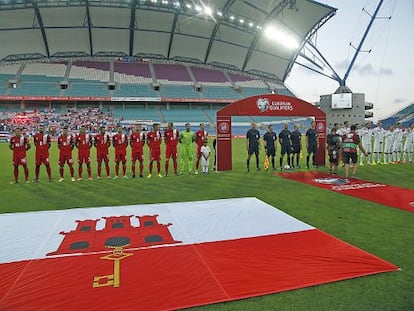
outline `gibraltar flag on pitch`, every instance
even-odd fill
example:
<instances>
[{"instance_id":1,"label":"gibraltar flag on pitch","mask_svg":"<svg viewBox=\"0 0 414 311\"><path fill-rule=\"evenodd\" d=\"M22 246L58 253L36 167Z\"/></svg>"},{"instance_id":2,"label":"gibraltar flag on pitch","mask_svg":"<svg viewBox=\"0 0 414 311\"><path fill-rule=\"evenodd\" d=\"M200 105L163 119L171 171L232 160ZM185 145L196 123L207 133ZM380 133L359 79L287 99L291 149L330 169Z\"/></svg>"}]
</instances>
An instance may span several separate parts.
<instances>
[{"instance_id":1,"label":"gibraltar flag on pitch","mask_svg":"<svg viewBox=\"0 0 414 311\"><path fill-rule=\"evenodd\" d=\"M0 215L0 274L2 278L0 285L0 310L168 310L244 298L272 293L398 269L392 264L341 241L290 216L255 198L237 199L78 209Z\"/></svg>"}]
</instances>

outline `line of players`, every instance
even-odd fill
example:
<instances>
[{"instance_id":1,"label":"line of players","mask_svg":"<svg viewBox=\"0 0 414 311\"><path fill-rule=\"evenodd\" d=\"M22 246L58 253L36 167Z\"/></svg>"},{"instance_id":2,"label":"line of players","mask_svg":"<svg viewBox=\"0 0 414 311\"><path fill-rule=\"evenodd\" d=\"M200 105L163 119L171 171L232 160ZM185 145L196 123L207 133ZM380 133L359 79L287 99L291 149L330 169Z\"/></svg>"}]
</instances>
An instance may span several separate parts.
<instances>
[{"instance_id":1,"label":"line of players","mask_svg":"<svg viewBox=\"0 0 414 311\"><path fill-rule=\"evenodd\" d=\"M389 126L385 130L379 121L377 125L373 129L371 123L366 123L364 127L360 128L357 132L361 139L362 145L368 154L366 157L361 151L359 165L370 165L396 163L410 163L413 161L414 143L414 125L410 124L405 128L403 128L401 123L398 123L394 126ZM350 132L348 122L344 122L344 127L338 128L336 124L334 126L337 135L341 136Z\"/></svg>"},{"instance_id":2,"label":"line of players","mask_svg":"<svg viewBox=\"0 0 414 311\"><path fill-rule=\"evenodd\" d=\"M115 179L120 177L120 169L122 165L122 177L126 179L127 148L129 144L131 148L131 161L132 177L136 177L136 162L139 161L139 177L143 177L144 161L144 144L148 145L150 154L148 179L152 177L154 161L156 165L158 177L162 177L161 172L161 142L165 141L165 176L168 176L170 158L173 163L174 174L178 176L177 149L178 142L181 146L180 173L187 167L189 173L193 173L193 145L195 141L197 148L196 167L194 173L198 174L199 165L201 161L202 173L208 173L210 150L208 146L208 134L203 123L200 124L200 129L194 133L191 128L189 123L185 124L185 131L179 132L170 122L162 134L159 128L159 124L154 122L152 130L145 134L139 125L135 126L131 135L124 134L121 126L117 126L117 133L111 137L106 131L105 127L101 126L97 135L88 134L86 127L82 126L78 134L74 136L69 133L68 127L64 127L57 140L59 152L59 164L60 182L64 181L64 168L66 164L69 168L71 180L75 182L72 151L76 147L78 151L78 181L82 181L83 164L86 165L88 179L93 181L90 162L90 149L95 146L98 166L97 171L97 179L102 179L102 164L105 165L106 178L110 178L109 155L109 147L113 145L115 152ZM23 166L26 183L30 181L26 153L31 147L29 140L22 132L20 128L16 128L14 135L10 140L9 147L13 152L14 181L10 183L18 183L19 177L19 166ZM49 180L52 181L49 154L49 150L51 146L51 136L45 132L44 126L39 126L38 131L33 137L34 144L36 148L35 157L35 177L34 182L38 182L41 164L45 165Z\"/></svg>"},{"instance_id":3,"label":"line of players","mask_svg":"<svg viewBox=\"0 0 414 311\"><path fill-rule=\"evenodd\" d=\"M267 160L270 159L273 171L275 168L276 142L279 141L281 148L281 155L279 160L280 170L284 169L300 168L299 162L302 145L302 135L299 130L299 126L295 124L294 131L291 132L288 128L288 123L285 123L281 132L277 135L273 130L273 126L269 124L267 132L263 136L264 146ZM256 127L256 123L251 123L251 127L246 134L246 147L248 156L246 161L247 171L248 173L250 170L250 160L252 155L255 154L256 160L256 170L260 172L259 160L260 134ZM316 123L313 121L310 128L305 132L307 153L306 162L306 167L310 169L310 160L312 156L312 164L316 169L316 154L319 147L318 136L316 128ZM283 167L283 160L285 155L287 155L287 165ZM265 168L266 170L268 165L265 160Z\"/></svg>"}]
</instances>

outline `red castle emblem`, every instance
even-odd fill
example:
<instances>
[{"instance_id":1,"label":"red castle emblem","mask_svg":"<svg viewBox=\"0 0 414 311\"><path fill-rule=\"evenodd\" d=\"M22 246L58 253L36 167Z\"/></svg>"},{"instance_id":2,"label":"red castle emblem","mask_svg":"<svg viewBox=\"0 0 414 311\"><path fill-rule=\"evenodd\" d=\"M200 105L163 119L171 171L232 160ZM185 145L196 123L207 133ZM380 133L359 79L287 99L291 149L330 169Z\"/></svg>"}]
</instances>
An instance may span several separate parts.
<instances>
[{"instance_id":1,"label":"red castle emblem","mask_svg":"<svg viewBox=\"0 0 414 311\"><path fill-rule=\"evenodd\" d=\"M182 243L183 242L174 240L168 228L171 224L159 224L157 219L158 215L153 215L135 216L139 221L139 227L131 226L131 219L132 215L128 216L120 216L102 217L105 221L105 227L100 230L96 229L97 224L100 219L76 220L77 224L76 229L69 232L60 232L64 238L57 250L46 255L50 256L68 254L97 252L106 251L110 248L122 247L129 248L139 248L157 245Z\"/></svg>"}]
</instances>

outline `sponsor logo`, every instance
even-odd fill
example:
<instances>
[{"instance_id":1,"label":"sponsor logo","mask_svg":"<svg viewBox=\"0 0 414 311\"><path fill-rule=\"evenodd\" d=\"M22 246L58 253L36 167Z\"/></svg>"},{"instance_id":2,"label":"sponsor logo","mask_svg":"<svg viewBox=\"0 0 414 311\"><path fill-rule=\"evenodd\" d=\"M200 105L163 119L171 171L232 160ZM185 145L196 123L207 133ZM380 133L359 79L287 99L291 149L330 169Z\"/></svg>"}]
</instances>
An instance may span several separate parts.
<instances>
[{"instance_id":1,"label":"sponsor logo","mask_svg":"<svg viewBox=\"0 0 414 311\"><path fill-rule=\"evenodd\" d=\"M220 126L218 127L220 132L223 133L227 133L229 130L229 124L226 122L222 122L218 125Z\"/></svg>"},{"instance_id":2,"label":"sponsor logo","mask_svg":"<svg viewBox=\"0 0 414 311\"><path fill-rule=\"evenodd\" d=\"M349 181L345 179L341 178L334 178L329 177L325 178L321 178L313 179L313 181L321 184L338 185L344 185L349 183Z\"/></svg>"},{"instance_id":3,"label":"sponsor logo","mask_svg":"<svg viewBox=\"0 0 414 311\"><path fill-rule=\"evenodd\" d=\"M319 132L323 132L325 129L325 124L322 122L317 122L316 127L317 131Z\"/></svg>"},{"instance_id":4,"label":"sponsor logo","mask_svg":"<svg viewBox=\"0 0 414 311\"><path fill-rule=\"evenodd\" d=\"M266 98L259 98L256 103L257 107L258 108L260 112L264 112L268 110L269 108L269 100Z\"/></svg>"}]
</instances>

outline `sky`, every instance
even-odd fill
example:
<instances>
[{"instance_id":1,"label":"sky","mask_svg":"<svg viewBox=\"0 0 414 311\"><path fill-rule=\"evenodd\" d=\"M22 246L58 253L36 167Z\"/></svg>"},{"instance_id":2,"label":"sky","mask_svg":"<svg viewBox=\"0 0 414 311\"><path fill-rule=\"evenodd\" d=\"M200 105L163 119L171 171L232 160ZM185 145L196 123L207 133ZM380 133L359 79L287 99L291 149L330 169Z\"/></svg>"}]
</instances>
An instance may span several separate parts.
<instances>
[{"instance_id":1,"label":"sky","mask_svg":"<svg viewBox=\"0 0 414 311\"><path fill-rule=\"evenodd\" d=\"M353 68L350 73L346 84L355 93L365 93L365 100L374 104L374 121L387 117L414 102L414 0L384 0L377 17L391 17L391 19L376 19L361 49L365 51L371 50L371 53L360 53ZM343 78L355 52L350 43L357 48L371 17L363 11L363 7L372 16L380 0L318 0L321 2L337 9L337 13L321 27L314 42L319 50L339 75ZM308 102L318 102L320 95L331 94L339 87L338 82L313 72L298 65L294 65L286 83L296 96Z\"/></svg>"}]
</instances>

